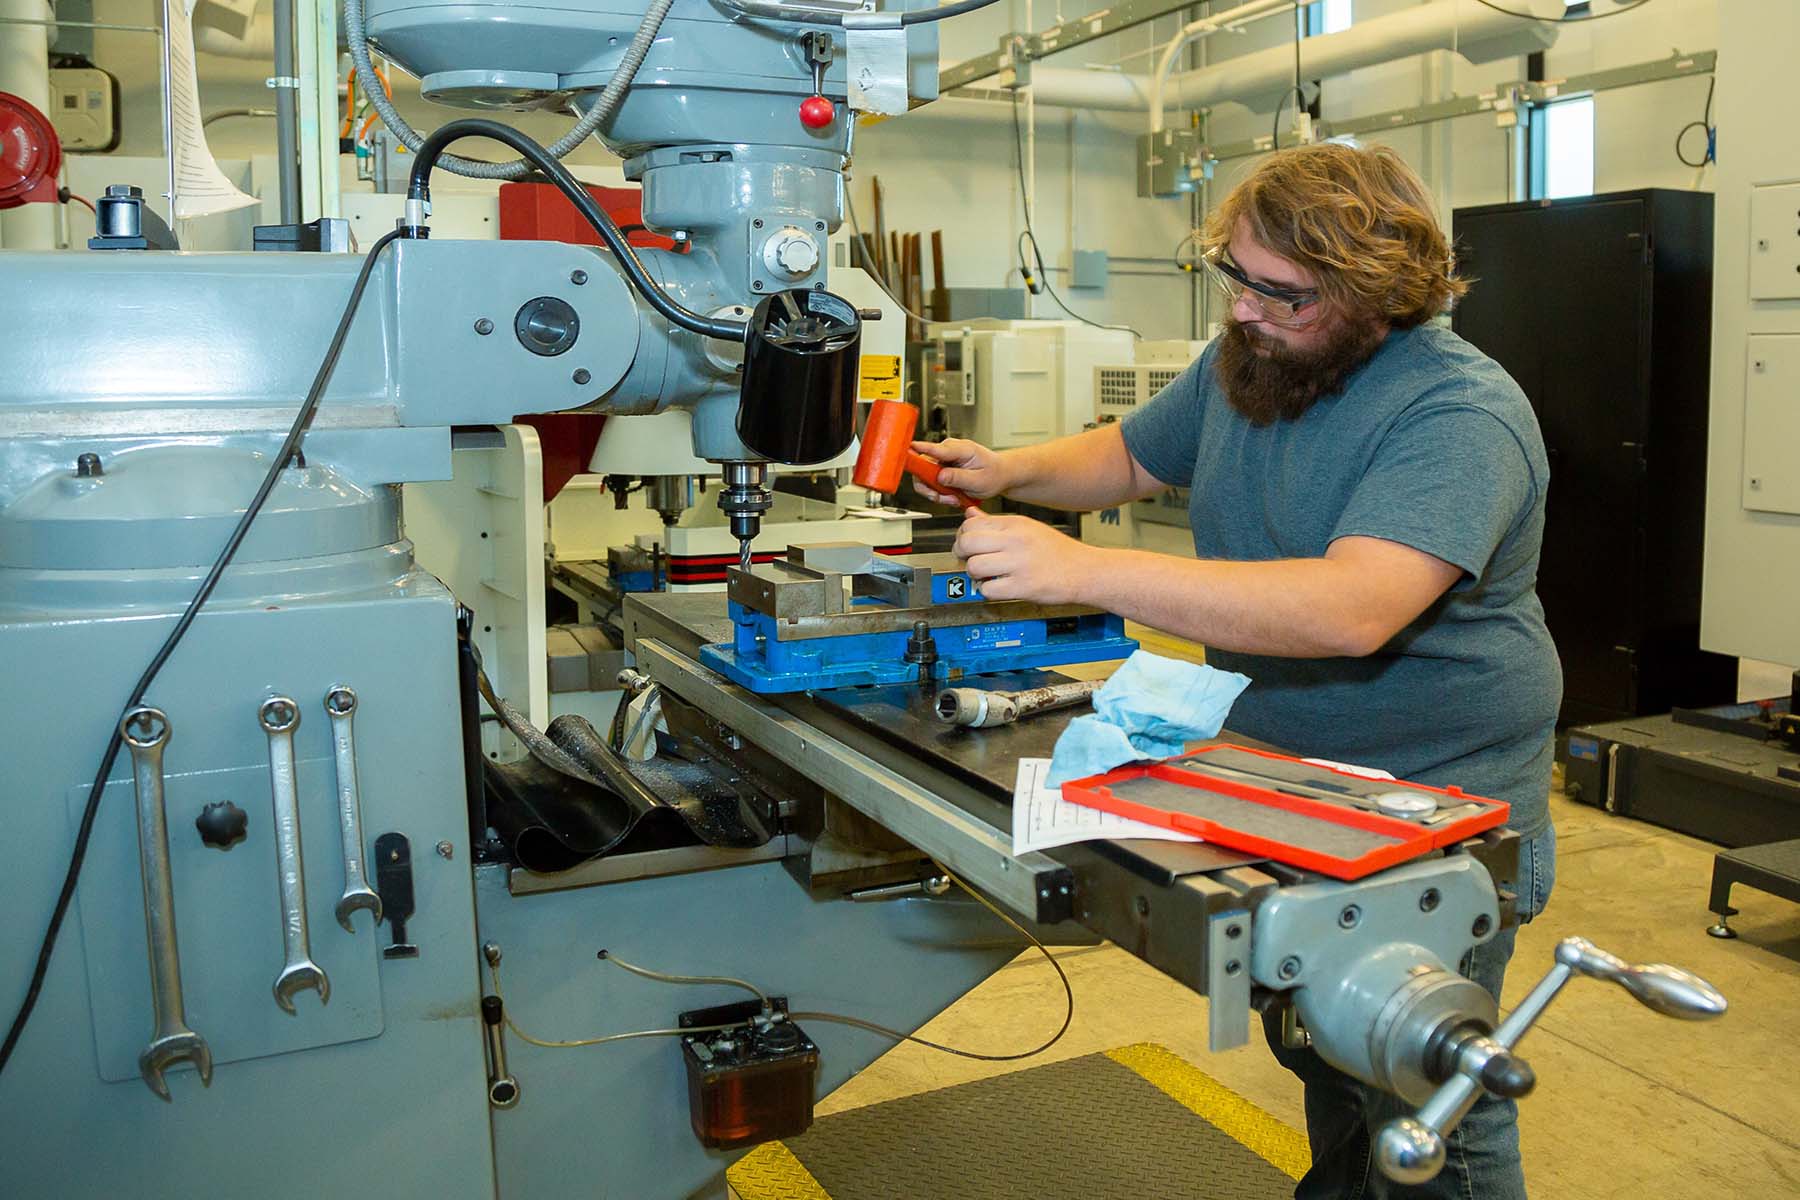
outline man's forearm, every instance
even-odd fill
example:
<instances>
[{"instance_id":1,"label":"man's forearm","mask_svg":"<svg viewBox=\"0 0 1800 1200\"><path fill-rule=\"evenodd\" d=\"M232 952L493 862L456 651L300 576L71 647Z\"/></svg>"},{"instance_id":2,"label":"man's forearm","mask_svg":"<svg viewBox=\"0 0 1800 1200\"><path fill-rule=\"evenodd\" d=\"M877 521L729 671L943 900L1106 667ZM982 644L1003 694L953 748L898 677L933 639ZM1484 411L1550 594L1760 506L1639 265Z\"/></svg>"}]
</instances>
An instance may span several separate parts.
<instances>
[{"instance_id":1,"label":"man's forearm","mask_svg":"<svg viewBox=\"0 0 1800 1200\"><path fill-rule=\"evenodd\" d=\"M1139 474L1117 425L1110 423L1096 429L1036 445L1004 451L1000 456L1006 483L1004 494L1012 499L1069 511L1089 511L1116 506L1159 489L1164 485Z\"/></svg>"},{"instance_id":2,"label":"man's forearm","mask_svg":"<svg viewBox=\"0 0 1800 1200\"><path fill-rule=\"evenodd\" d=\"M1082 589L1085 602L1209 647L1260 655L1314 658L1367 655L1386 640L1386 632L1370 624L1362 613L1354 573L1324 557L1249 563L1187 559L1143 550L1095 550L1085 571Z\"/></svg>"}]
</instances>

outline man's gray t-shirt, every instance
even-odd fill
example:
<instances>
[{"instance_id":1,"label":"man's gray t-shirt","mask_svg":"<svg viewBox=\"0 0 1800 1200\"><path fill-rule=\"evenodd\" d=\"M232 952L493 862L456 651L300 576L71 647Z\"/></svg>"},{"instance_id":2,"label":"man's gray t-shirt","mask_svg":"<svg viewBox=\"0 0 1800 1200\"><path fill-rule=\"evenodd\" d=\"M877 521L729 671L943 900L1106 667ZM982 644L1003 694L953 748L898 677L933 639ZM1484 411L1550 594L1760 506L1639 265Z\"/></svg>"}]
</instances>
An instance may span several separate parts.
<instances>
[{"instance_id":1,"label":"man's gray t-shirt","mask_svg":"<svg viewBox=\"0 0 1800 1200\"><path fill-rule=\"evenodd\" d=\"M1428 325L1392 334L1338 394L1318 401L1300 418L1257 428L1230 406L1215 377L1212 346L1184 374L1121 424L1126 447L1144 469L1168 484L1191 487L1190 518L1200 558L1247 561L1321 557L1336 538L1359 535L1403 543L1462 569L1461 581L1379 651L1364 658L1296 659L1207 650L1208 663L1247 674L1253 682L1231 711L1229 729L1300 753L1389 770L1401 778L1438 786L1453 785L1512 804L1511 826L1528 838L1546 827L1553 731L1562 689L1560 666L1535 591L1549 471L1541 431L1523 393L1498 365L1446 329Z\"/></svg>"}]
</instances>

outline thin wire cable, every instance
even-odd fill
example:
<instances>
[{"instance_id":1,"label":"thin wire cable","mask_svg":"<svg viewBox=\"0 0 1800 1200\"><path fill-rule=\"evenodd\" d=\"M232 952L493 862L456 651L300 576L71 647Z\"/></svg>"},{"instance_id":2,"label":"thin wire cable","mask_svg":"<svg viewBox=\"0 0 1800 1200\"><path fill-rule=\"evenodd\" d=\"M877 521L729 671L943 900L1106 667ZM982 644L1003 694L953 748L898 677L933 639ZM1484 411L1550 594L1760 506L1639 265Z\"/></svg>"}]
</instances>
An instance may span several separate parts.
<instances>
[{"instance_id":1,"label":"thin wire cable","mask_svg":"<svg viewBox=\"0 0 1800 1200\"><path fill-rule=\"evenodd\" d=\"M812 1011L789 1012L790 1019L822 1021L853 1026L899 1041L910 1042L960 1057L989 1062L1015 1061L1036 1056L1048 1050L1061 1040L1072 1023L1075 1006L1072 985L1062 965L1043 943L1028 930L934 859L934 867L991 912L1027 939L1055 970L1065 992L1066 1010L1061 1026L1050 1038L1031 1050L1009 1054L984 1054L949 1046L861 1019L828 1012Z\"/></svg>"},{"instance_id":2,"label":"thin wire cable","mask_svg":"<svg viewBox=\"0 0 1800 1200\"><path fill-rule=\"evenodd\" d=\"M1177 244L1171 256L1173 265L1185 272L1194 273L1199 271L1201 266L1201 259L1197 257L1192 261L1183 261L1182 252L1202 235L1203 231L1197 228L1192 228Z\"/></svg>"},{"instance_id":3,"label":"thin wire cable","mask_svg":"<svg viewBox=\"0 0 1800 1200\"><path fill-rule=\"evenodd\" d=\"M1675 138L1674 148L1676 156L1683 165L1698 170L1716 160L1716 131L1711 121L1712 107L1717 78L1715 73L1710 80L1702 118L1688 123L1679 130ZM1683 142L1689 132L1696 127L1700 128L1706 133L1706 144L1702 155L1697 162L1689 160L1683 152Z\"/></svg>"},{"instance_id":4,"label":"thin wire cable","mask_svg":"<svg viewBox=\"0 0 1800 1200\"><path fill-rule=\"evenodd\" d=\"M749 991L757 997L765 1013L772 1011L772 1002L764 991L746 980L724 976L692 976L660 972L632 964L618 957L607 949L601 949L597 956L600 960L610 962L636 975L659 982L672 984L695 985L719 984L733 986Z\"/></svg>"},{"instance_id":5,"label":"thin wire cable","mask_svg":"<svg viewBox=\"0 0 1800 1200\"><path fill-rule=\"evenodd\" d=\"M928 9L916 9L902 13L901 22L902 26L915 24L930 23L961 15L987 7L998 0L961 0L961 2Z\"/></svg>"},{"instance_id":6,"label":"thin wire cable","mask_svg":"<svg viewBox=\"0 0 1800 1200\"><path fill-rule=\"evenodd\" d=\"M70 192L67 199L80 204L86 208L97 217L97 210L95 204L86 197Z\"/></svg>"},{"instance_id":7,"label":"thin wire cable","mask_svg":"<svg viewBox=\"0 0 1800 1200\"><path fill-rule=\"evenodd\" d=\"M1293 42L1294 60L1293 84L1289 92L1283 95L1274 114L1271 145L1271 151L1280 150L1280 122L1289 98L1293 98L1297 114L1304 106L1305 93L1303 89L1300 44L1303 33L1303 16L1300 0L1295 0L1295 33Z\"/></svg>"},{"instance_id":8,"label":"thin wire cable","mask_svg":"<svg viewBox=\"0 0 1800 1200\"><path fill-rule=\"evenodd\" d=\"M719 1025L643 1030L581 1039L565 1040L540 1039L522 1030L510 1016L510 1011L503 1008L505 1022L510 1031L527 1043L545 1048L579 1048L629 1040L655 1037L680 1036L693 1033L722 1031L747 1027L747 1022Z\"/></svg>"},{"instance_id":9,"label":"thin wire cable","mask_svg":"<svg viewBox=\"0 0 1800 1200\"><path fill-rule=\"evenodd\" d=\"M1494 11L1520 19L1553 24L1577 24L1622 15L1644 7L1651 0L1637 0L1637 3L1608 12L1577 17L1564 16L1554 17L1544 17L1528 12L1522 12L1501 6L1488 0L1476 0L1476 2Z\"/></svg>"},{"instance_id":10,"label":"thin wire cable","mask_svg":"<svg viewBox=\"0 0 1800 1200\"><path fill-rule=\"evenodd\" d=\"M320 403L377 260L384 248L399 236L398 229L381 236L366 255L331 340L304 401L259 486L195 594L131 690L119 718L139 704L219 583L285 468L296 455ZM82 870L100 804L123 742L115 721L88 795L65 877L41 946L25 998L0 1049L0 1071L5 1069L39 998L50 960Z\"/></svg>"},{"instance_id":11,"label":"thin wire cable","mask_svg":"<svg viewBox=\"0 0 1800 1200\"><path fill-rule=\"evenodd\" d=\"M202 127L206 128L218 121L236 117L271 118L276 116L275 109L248 107L233 107L215 111L206 115L202 121Z\"/></svg>"},{"instance_id":12,"label":"thin wire cable","mask_svg":"<svg viewBox=\"0 0 1800 1200\"><path fill-rule=\"evenodd\" d=\"M1028 238L1039 269L1039 277L1045 290L1056 304L1071 318L1095 328L1129 333L1135 338L1143 341L1143 333L1129 325L1110 325L1095 321L1073 310L1057 293L1049 279L1033 227L1026 179L1023 137L1018 114L1018 91L1014 90L1011 100L1011 117L1015 139L1016 163L1025 230L1020 239L1021 246ZM1020 255L1022 272L1028 268L1021 249Z\"/></svg>"},{"instance_id":13,"label":"thin wire cable","mask_svg":"<svg viewBox=\"0 0 1800 1200\"><path fill-rule=\"evenodd\" d=\"M747 1027L751 1022L747 1021L683 1028L668 1028L633 1031L587 1038L561 1040L539 1038L527 1032L513 1019L511 1007L506 1004L497 963L489 963L490 978L495 997L500 1000L504 1023L511 1032L525 1042L544 1048L577 1048L652 1037L679 1036L692 1033L714 1032Z\"/></svg>"},{"instance_id":14,"label":"thin wire cable","mask_svg":"<svg viewBox=\"0 0 1800 1200\"><path fill-rule=\"evenodd\" d=\"M851 189L846 185L844 192L846 213L865 260L865 271L883 293L905 314L915 320L928 324L935 323L943 318L927 317L907 307L901 299L893 293L874 268L875 264L869 260L867 247L863 245L864 236L855 212L850 193ZM944 286L943 281L938 279L938 287Z\"/></svg>"},{"instance_id":15,"label":"thin wire cable","mask_svg":"<svg viewBox=\"0 0 1800 1200\"><path fill-rule=\"evenodd\" d=\"M1060 1041L1071 1025L1076 1004L1071 983L1061 963L1035 935L935 860L934 867L1032 944L1056 972L1065 994L1066 1011L1059 1029L1043 1043L1027 1051L1005 1054L987 1054L953 1047L852 1016L830 1012L809 1010L786 1013L788 1020L809 1020L848 1025L898 1041L912 1042L944 1053L985 1062L1017 1061L1043 1053ZM500 996L507 1026L525 1040L535 1045L554 1047L578 1047L637 1037L670 1036L684 1033L744 1027L752 1022L690 1029L656 1030L565 1041L540 1040L524 1033L513 1023L500 989L497 965L489 964L496 996ZM747 988L763 999L766 1013L771 1005L763 991L745 981L724 976L679 976L636 967L602 950L600 957L654 981L676 984L725 984Z\"/></svg>"}]
</instances>

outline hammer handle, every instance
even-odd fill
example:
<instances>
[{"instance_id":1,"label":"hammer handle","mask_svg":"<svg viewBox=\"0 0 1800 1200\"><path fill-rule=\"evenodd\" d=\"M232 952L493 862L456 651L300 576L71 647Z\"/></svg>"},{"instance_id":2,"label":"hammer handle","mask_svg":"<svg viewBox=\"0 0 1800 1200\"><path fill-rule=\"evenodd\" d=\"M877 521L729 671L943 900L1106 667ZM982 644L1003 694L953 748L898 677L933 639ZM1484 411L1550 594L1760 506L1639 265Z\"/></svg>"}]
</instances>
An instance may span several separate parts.
<instances>
[{"instance_id":1,"label":"hammer handle","mask_svg":"<svg viewBox=\"0 0 1800 1200\"><path fill-rule=\"evenodd\" d=\"M946 496L959 508L977 507L980 502L939 482L941 467L936 461L909 449L906 454L905 463L908 471L938 493Z\"/></svg>"}]
</instances>

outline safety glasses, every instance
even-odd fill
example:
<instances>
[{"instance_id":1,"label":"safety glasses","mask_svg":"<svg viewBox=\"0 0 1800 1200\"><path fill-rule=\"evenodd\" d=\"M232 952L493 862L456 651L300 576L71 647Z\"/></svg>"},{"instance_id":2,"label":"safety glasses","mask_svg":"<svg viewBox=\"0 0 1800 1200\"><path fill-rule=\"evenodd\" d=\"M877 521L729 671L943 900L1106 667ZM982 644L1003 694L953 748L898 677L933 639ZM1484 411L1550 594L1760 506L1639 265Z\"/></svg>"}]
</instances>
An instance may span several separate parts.
<instances>
[{"instance_id":1,"label":"safety glasses","mask_svg":"<svg viewBox=\"0 0 1800 1200\"><path fill-rule=\"evenodd\" d=\"M1225 256L1223 247L1214 247L1206 252L1203 257L1209 276L1232 304L1243 296L1268 321L1286 327L1301 327L1317 319L1319 295L1315 289L1286 289L1253 281Z\"/></svg>"}]
</instances>

